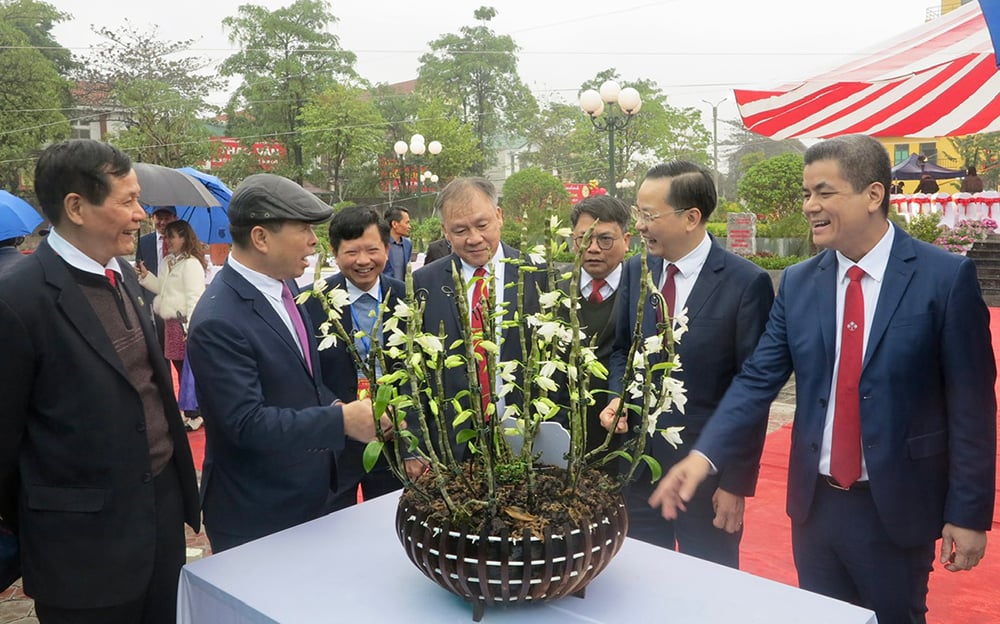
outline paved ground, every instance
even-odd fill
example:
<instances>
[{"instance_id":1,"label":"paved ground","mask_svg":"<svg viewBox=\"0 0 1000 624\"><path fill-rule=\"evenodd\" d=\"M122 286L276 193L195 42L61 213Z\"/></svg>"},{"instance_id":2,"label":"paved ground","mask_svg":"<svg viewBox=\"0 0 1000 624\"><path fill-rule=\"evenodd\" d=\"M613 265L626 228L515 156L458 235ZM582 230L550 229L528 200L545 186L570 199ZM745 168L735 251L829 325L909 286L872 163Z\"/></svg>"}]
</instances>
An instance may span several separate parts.
<instances>
[{"instance_id":1,"label":"paved ground","mask_svg":"<svg viewBox=\"0 0 1000 624\"><path fill-rule=\"evenodd\" d=\"M35 616L33 601L24 595L21 589L20 580L9 589L0 593L0 624L39 624ZM794 413L795 384L793 379L786 386L772 405L770 417L769 433L792 421ZM210 554L210 549L207 538L203 533L196 535L187 528L188 562Z\"/></svg>"}]
</instances>

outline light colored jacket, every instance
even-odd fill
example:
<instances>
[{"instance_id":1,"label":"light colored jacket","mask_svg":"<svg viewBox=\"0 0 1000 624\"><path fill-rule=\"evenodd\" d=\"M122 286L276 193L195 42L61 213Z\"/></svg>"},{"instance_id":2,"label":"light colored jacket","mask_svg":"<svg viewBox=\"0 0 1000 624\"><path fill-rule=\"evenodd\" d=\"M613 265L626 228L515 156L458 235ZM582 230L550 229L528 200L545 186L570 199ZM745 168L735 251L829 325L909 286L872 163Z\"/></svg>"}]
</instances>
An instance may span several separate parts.
<instances>
[{"instance_id":1,"label":"light colored jacket","mask_svg":"<svg viewBox=\"0 0 1000 624\"><path fill-rule=\"evenodd\" d=\"M194 308L205 289L205 272L199 261L189 255L171 263L172 258L165 259L166 273L161 279L151 271L140 282L146 289L156 294L153 303L153 312L162 319L177 319L179 312L185 323L189 320Z\"/></svg>"}]
</instances>

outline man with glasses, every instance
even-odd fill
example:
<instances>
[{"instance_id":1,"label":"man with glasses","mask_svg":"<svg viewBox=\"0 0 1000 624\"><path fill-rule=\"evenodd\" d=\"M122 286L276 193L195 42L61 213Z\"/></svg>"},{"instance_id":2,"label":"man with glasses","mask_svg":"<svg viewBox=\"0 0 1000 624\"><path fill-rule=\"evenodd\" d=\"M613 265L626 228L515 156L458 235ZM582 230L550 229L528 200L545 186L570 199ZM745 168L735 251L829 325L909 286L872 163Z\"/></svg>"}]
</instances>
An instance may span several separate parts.
<instances>
[{"instance_id":1,"label":"man with glasses","mask_svg":"<svg viewBox=\"0 0 1000 624\"><path fill-rule=\"evenodd\" d=\"M622 300L618 293L622 277L622 264L630 242L629 222L630 218L629 208L620 200L607 195L593 195L573 205L570 217L573 232L574 252L583 249L582 267L579 278L578 311L581 328L585 333L588 345L596 335L596 358L605 365L609 364L614 341L618 309ZM590 407L588 415L587 450L591 450L603 444L608 432L599 421L602 401ZM607 382L594 378L591 382L591 391L607 390ZM609 470L615 471L615 464L608 464ZM561 287L568 292L569 283ZM559 402L568 403L568 396Z\"/></svg>"},{"instance_id":2,"label":"man with glasses","mask_svg":"<svg viewBox=\"0 0 1000 624\"><path fill-rule=\"evenodd\" d=\"M632 257L624 266L619 295L623 300L617 323L617 335L610 368L609 385L613 395L621 396L624 370L639 305L644 305L642 335L651 337L682 313L688 320L688 330L677 345L682 370L676 376L685 384L687 403L683 414L673 410L660 416L657 428L683 425L682 438L693 443L762 333L774 298L773 284L764 270L724 249L706 232L706 223L716 206L717 197L711 173L692 162L676 161L655 166L649 170L637 194L636 227L648 247L647 261L654 282L664 295L666 311L651 297L639 302L641 256ZM644 465L624 491L630 515L629 536L734 568L738 567L745 496L753 496L767 420L768 404L761 408L760 424L747 434L743 453L692 500L685 515L667 523L647 502L654 489L648 469ZM675 449L658 433L648 442L647 451L665 470L688 454L684 444ZM632 413L618 421L617 433L631 435L639 424ZM619 400L614 397L600 416L605 427L612 427Z\"/></svg>"}]
</instances>

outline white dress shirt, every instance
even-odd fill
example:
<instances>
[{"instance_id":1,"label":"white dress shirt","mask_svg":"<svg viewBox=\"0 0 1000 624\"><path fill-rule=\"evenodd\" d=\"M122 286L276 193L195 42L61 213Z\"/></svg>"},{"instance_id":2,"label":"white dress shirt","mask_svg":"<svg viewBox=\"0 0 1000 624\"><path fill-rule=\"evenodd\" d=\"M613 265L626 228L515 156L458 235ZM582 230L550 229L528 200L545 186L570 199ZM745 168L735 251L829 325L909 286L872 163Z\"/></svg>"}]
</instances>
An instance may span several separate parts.
<instances>
[{"instance_id":1,"label":"white dress shirt","mask_svg":"<svg viewBox=\"0 0 1000 624\"><path fill-rule=\"evenodd\" d=\"M285 325L295 344L299 347L300 352L305 358L304 351L306 346L300 344L297 333L282 300L282 293L284 282L281 281L249 268L239 262L230 254L228 258L229 265L263 295Z\"/></svg>"}]
</instances>

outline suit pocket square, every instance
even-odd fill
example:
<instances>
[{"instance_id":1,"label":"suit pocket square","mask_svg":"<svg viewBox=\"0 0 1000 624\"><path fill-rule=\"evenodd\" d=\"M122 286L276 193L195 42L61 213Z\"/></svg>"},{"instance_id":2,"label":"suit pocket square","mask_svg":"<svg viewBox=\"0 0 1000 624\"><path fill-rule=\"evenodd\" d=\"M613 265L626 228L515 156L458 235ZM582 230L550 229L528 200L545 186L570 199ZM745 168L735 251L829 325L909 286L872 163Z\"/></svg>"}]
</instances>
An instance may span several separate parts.
<instances>
[{"instance_id":1,"label":"suit pocket square","mask_svg":"<svg viewBox=\"0 0 1000 624\"><path fill-rule=\"evenodd\" d=\"M946 430L927 434L914 437L907 440L908 455L912 459L919 459L929 457L947 452L948 444L948 438Z\"/></svg>"},{"instance_id":2,"label":"suit pocket square","mask_svg":"<svg viewBox=\"0 0 1000 624\"><path fill-rule=\"evenodd\" d=\"M103 509L105 501L105 490L96 488L82 488L39 486L30 486L27 490L27 505L29 509L39 511L54 511L92 513Z\"/></svg>"}]
</instances>

